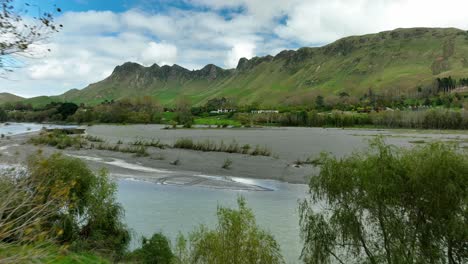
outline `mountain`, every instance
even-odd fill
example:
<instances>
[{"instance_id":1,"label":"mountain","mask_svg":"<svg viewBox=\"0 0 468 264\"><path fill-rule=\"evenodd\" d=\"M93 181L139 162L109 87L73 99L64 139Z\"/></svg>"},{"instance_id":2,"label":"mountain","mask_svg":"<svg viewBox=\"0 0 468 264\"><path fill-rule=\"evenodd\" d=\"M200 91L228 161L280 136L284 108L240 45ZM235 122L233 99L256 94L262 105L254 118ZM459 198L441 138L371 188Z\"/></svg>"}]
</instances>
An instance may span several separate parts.
<instances>
[{"instance_id":1,"label":"mountain","mask_svg":"<svg viewBox=\"0 0 468 264\"><path fill-rule=\"evenodd\" d=\"M8 103L12 103L24 100L25 98L9 93L0 93L0 104Z\"/></svg>"},{"instance_id":2,"label":"mountain","mask_svg":"<svg viewBox=\"0 0 468 264\"><path fill-rule=\"evenodd\" d=\"M242 58L235 69L226 70L211 64L199 70L191 71L177 65L161 67L155 64L149 67L129 62L116 67L110 76L81 90L72 90L58 97L48 98L48 100L62 100L95 104L106 100L147 95L157 97L164 105L171 105L178 96L183 95L191 97L193 103L200 104L212 98L225 96L234 99L243 104L258 102L264 105L287 104L308 104L318 95L330 95L345 92L360 97L370 89L376 92L391 94L403 94L409 91L415 91L420 87L431 87L436 77L452 76L456 78L468 77L468 31L451 28L412 28L410 29L399 29L368 35L347 37L322 47L302 48L295 50L285 50L274 56L255 57L251 59Z\"/></svg>"}]
</instances>

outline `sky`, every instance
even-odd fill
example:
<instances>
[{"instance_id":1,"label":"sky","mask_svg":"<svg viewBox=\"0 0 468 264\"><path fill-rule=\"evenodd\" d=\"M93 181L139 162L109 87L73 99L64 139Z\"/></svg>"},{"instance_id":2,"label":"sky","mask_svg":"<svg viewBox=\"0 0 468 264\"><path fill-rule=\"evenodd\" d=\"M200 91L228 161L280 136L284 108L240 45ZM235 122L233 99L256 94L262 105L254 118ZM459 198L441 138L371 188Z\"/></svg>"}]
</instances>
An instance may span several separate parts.
<instances>
[{"instance_id":1,"label":"sky","mask_svg":"<svg viewBox=\"0 0 468 264\"><path fill-rule=\"evenodd\" d=\"M177 64L189 69L199 69L207 64L212 63L224 68L235 68L241 57L251 58L255 56L274 55L285 49L296 49L306 46L312 47L325 45L345 36L373 33L397 28L420 27L453 27L468 30L467 18L468 0L258 0L17 0L34 2L44 10L51 10L55 4L63 10L55 16L56 22L64 25L63 29L42 42L32 46L27 56L17 56L22 66L0 79L0 92L8 92L26 97L60 94L72 88L81 89L110 75L116 66L131 61L147 66L156 63L161 66Z\"/></svg>"}]
</instances>

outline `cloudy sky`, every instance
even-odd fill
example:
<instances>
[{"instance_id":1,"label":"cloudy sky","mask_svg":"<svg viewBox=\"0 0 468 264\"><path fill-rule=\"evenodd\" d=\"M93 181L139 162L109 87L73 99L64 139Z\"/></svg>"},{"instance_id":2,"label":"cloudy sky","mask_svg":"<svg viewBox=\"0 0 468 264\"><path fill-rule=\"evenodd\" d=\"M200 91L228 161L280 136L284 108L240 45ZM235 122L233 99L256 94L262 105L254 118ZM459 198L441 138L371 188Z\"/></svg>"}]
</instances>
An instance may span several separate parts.
<instances>
[{"instance_id":1,"label":"cloudy sky","mask_svg":"<svg viewBox=\"0 0 468 264\"><path fill-rule=\"evenodd\" d=\"M60 94L72 88L83 88L90 83L101 80L109 75L115 66L128 61L134 61L148 66L154 64L178 64L189 69L198 69L211 62L225 68L234 68L240 58L276 54L283 49L296 49L303 46L321 46L344 36L371 33L403 27L455 27L468 30L467 18L468 0L258 0L49 0L36 0L44 9L55 4L64 10L57 18L57 22L63 24L63 30L32 50L33 58L20 57L24 66L0 80L0 92L9 92L27 97Z\"/></svg>"}]
</instances>

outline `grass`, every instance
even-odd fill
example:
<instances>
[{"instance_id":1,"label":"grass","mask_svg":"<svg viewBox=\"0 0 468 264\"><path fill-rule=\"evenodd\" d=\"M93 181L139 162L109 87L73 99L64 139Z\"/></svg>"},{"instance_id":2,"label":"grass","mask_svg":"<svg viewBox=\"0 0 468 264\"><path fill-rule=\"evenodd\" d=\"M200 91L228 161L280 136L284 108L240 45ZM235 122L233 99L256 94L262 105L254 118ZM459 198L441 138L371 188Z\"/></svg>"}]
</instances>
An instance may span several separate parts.
<instances>
[{"instance_id":1,"label":"grass","mask_svg":"<svg viewBox=\"0 0 468 264\"><path fill-rule=\"evenodd\" d=\"M258 145L253 149L247 144L242 146L234 140L230 144L226 144L222 141L218 143L210 140L200 141L197 142L192 139L188 138L180 138L175 142L173 146L174 148L187 149L199 151L210 152L222 152L231 153L248 154L254 156L272 156L271 150L266 147L262 147Z\"/></svg>"},{"instance_id":2,"label":"grass","mask_svg":"<svg viewBox=\"0 0 468 264\"><path fill-rule=\"evenodd\" d=\"M132 153L139 157L146 157L150 155L147 151L147 146L142 141L136 142L140 144L135 144L131 146L124 146L121 141L114 145L107 144L102 140L96 137L86 136L88 137L76 136L71 136L59 131L55 131L53 132L42 132L37 136L29 138L29 143L36 145L46 145L58 148L59 149L65 149L69 147L75 147L76 149L80 149L86 146L93 149L112 151L126 153ZM155 146L159 144L155 140L150 142L146 142L148 145ZM87 140L93 143L88 144ZM92 142L100 143L96 145Z\"/></svg>"},{"instance_id":3,"label":"grass","mask_svg":"<svg viewBox=\"0 0 468 264\"><path fill-rule=\"evenodd\" d=\"M119 152L126 153L132 153L136 155L134 156L141 157L146 157L150 155L147 151L147 147L143 146L123 146L119 144L113 145L104 144L100 144L95 147L95 148L99 150L103 150ZM92 147L94 147L93 144Z\"/></svg>"},{"instance_id":4,"label":"grass","mask_svg":"<svg viewBox=\"0 0 468 264\"><path fill-rule=\"evenodd\" d=\"M87 135L86 134L85 139L92 142L104 142L104 140L103 139L96 136Z\"/></svg>"},{"instance_id":5,"label":"grass","mask_svg":"<svg viewBox=\"0 0 468 264\"><path fill-rule=\"evenodd\" d=\"M63 132L57 131L51 132L42 132L37 136L31 137L28 142L37 145L46 145L58 148L59 149L65 149L70 147L74 147L78 149L84 147L88 143L80 136L70 136Z\"/></svg>"},{"instance_id":6,"label":"grass","mask_svg":"<svg viewBox=\"0 0 468 264\"><path fill-rule=\"evenodd\" d=\"M160 139L153 139L149 141L147 141L143 139L136 139L133 143L132 141L132 145L137 146L154 147L162 149L166 148L168 146L165 144L161 143Z\"/></svg>"},{"instance_id":7,"label":"grass","mask_svg":"<svg viewBox=\"0 0 468 264\"><path fill-rule=\"evenodd\" d=\"M196 118L194 123L197 125L207 125L211 126L224 127L231 126L238 127L242 125L239 121L226 118L225 116L213 116L211 117L202 117Z\"/></svg>"},{"instance_id":8,"label":"grass","mask_svg":"<svg viewBox=\"0 0 468 264\"><path fill-rule=\"evenodd\" d=\"M224 169L230 169L233 162L231 159L228 158L224 160L222 167Z\"/></svg>"},{"instance_id":9,"label":"grass","mask_svg":"<svg viewBox=\"0 0 468 264\"><path fill-rule=\"evenodd\" d=\"M16 263L37 263L60 264L79 264L92 263L99 264L112 263L104 258L102 258L91 252L74 252L60 248L59 246L51 244L43 245L28 245L0 244L0 258L9 258L14 257L22 259ZM34 254L38 256L33 258ZM34 259L27 259L32 258Z\"/></svg>"},{"instance_id":10,"label":"grass","mask_svg":"<svg viewBox=\"0 0 468 264\"><path fill-rule=\"evenodd\" d=\"M305 160L297 159L293 164L296 166L308 165L317 166L321 164L320 159L316 158L309 157Z\"/></svg>"}]
</instances>

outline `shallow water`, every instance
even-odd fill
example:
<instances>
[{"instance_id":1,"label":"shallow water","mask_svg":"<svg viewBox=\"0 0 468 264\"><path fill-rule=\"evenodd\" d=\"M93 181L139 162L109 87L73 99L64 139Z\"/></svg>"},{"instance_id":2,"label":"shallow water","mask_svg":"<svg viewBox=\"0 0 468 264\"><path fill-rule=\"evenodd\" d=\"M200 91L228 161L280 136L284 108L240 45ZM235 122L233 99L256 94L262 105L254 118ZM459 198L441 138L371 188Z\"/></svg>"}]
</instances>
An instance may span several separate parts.
<instances>
[{"instance_id":1,"label":"shallow water","mask_svg":"<svg viewBox=\"0 0 468 264\"><path fill-rule=\"evenodd\" d=\"M436 131L410 130L354 129L293 127L246 129L189 129L165 130L163 125L133 125L125 126L103 125L98 125L87 128L89 134L115 141L119 140L132 141L137 138L154 139L160 139L162 143L173 144L178 138L191 138L197 141L210 140L217 142L223 141L228 144L234 140L241 144L266 146L281 158L290 160L303 159L307 157L317 155L322 152L328 152L338 156L348 155L355 151L362 150L368 146L368 141L378 135L384 135L388 143L400 146L410 146L412 140L422 140L426 142L434 140L468 140L468 133L462 131L458 134L441 134Z\"/></svg>"},{"instance_id":2,"label":"shallow water","mask_svg":"<svg viewBox=\"0 0 468 264\"><path fill-rule=\"evenodd\" d=\"M39 131L43 128L60 128L73 127L77 127L75 126L66 126L62 125L46 124L24 123L0 123L0 134L9 135L15 135L22 134L30 132Z\"/></svg>"}]
</instances>

